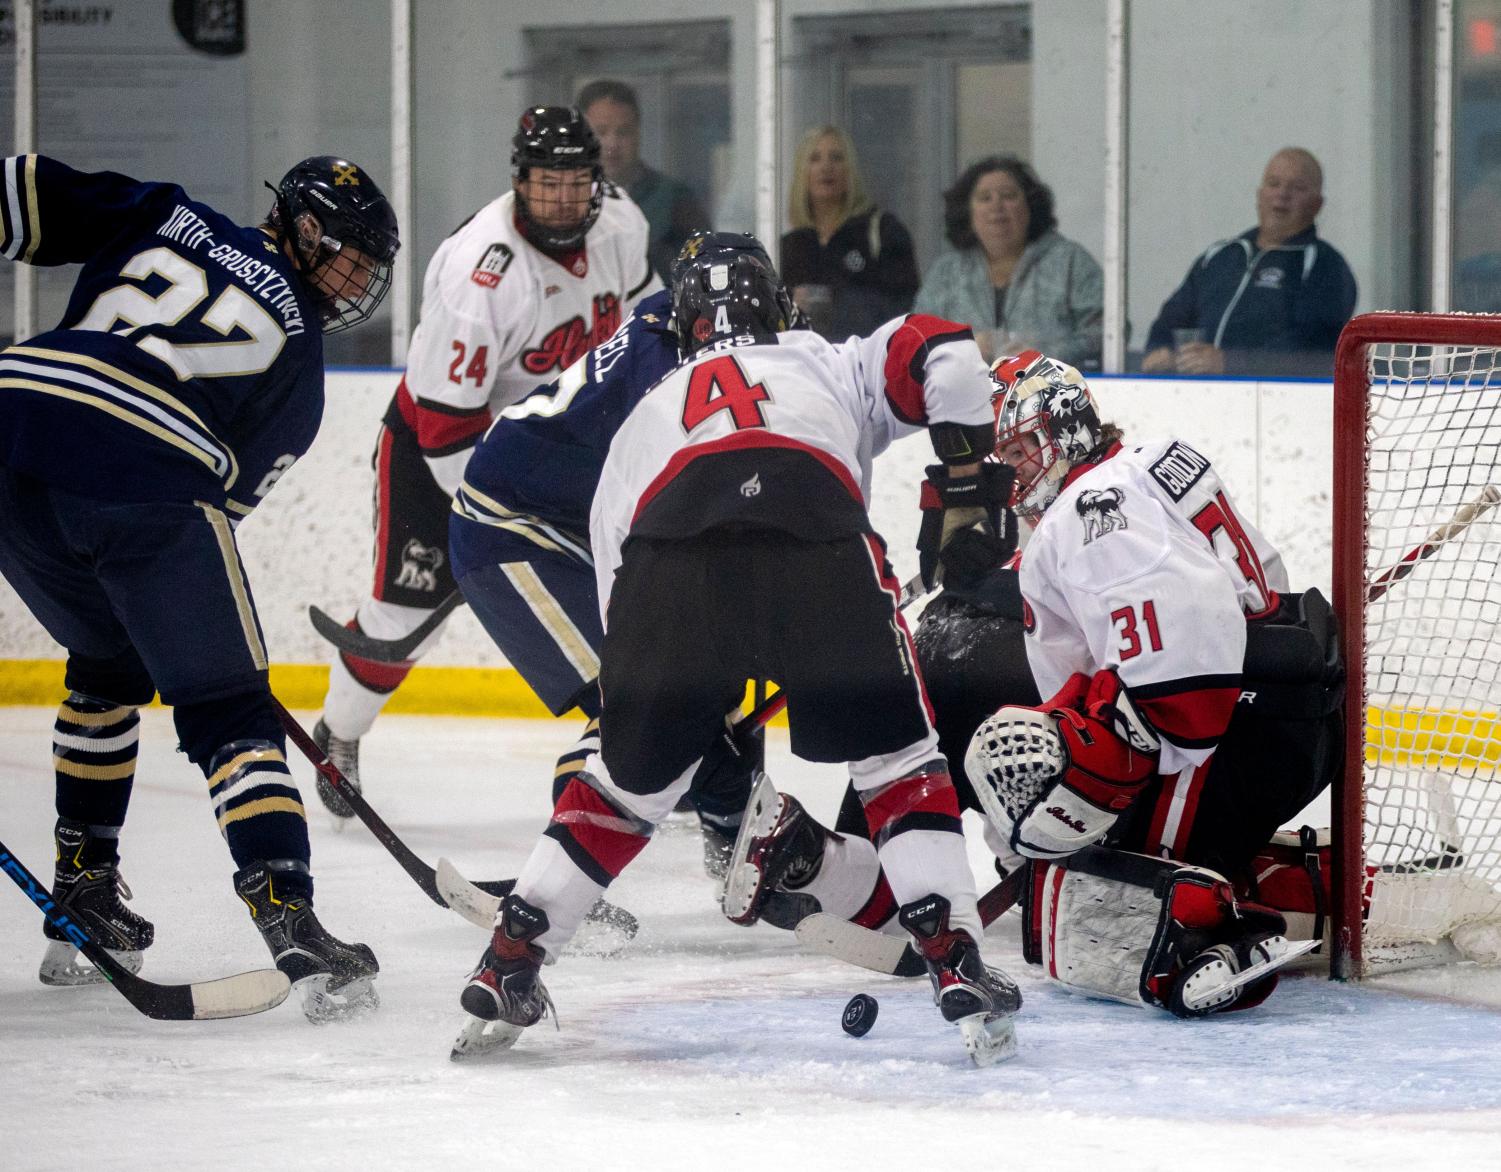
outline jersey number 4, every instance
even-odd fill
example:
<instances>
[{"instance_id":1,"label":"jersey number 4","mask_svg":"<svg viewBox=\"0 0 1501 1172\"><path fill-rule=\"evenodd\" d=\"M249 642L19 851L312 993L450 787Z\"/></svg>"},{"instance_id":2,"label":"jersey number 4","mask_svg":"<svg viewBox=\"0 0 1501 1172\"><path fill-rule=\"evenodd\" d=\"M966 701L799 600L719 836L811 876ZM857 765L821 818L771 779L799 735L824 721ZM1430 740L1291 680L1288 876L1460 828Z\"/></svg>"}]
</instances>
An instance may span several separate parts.
<instances>
[{"instance_id":1,"label":"jersey number 4","mask_svg":"<svg viewBox=\"0 0 1501 1172\"><path fill-rule=\"evenodd\" d=\"M750 384L734 356L724 355L699 364L691 372L682 415L683 428L689 433L718 412L729 410L735 430L766 427L766 422L760 403L771 399L763 384Z\"/></svg>"}]
</instances>

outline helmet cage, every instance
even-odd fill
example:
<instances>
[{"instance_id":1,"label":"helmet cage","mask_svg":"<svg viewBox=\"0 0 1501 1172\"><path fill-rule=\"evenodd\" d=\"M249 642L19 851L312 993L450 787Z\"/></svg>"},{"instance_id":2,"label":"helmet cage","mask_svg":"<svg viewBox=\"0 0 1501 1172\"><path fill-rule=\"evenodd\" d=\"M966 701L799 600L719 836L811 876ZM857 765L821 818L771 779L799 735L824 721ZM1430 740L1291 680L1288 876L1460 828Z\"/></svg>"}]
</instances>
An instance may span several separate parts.
<instances>
[{"instance_id":1,"label":"helmet cage","mask_svg":"<svg viewBox=\"0 0 1501 1172\"><path fill-rule=\"evenodd\" d=\"M599 141L580 113L572 107L535 107L523 112L512 143L511 168L518 225L527 240L542 251L553 254L574 252L583 247L587 235L601 213L606 190ZM549 225L538 218L521 187L534 170L575 170L587 168L591 175L591 197L583 216L571 225Z\"/></svg>"}]
</instances>

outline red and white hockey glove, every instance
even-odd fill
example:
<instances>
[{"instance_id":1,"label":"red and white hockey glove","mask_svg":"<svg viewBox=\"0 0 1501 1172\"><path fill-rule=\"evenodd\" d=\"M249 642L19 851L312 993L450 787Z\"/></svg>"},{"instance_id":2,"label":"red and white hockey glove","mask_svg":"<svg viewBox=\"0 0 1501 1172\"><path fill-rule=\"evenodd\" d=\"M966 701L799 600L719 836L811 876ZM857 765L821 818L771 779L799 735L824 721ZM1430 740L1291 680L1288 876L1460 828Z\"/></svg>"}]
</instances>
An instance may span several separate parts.
<instances>
[{"instance_id":1,"label":"red and white hockey glove","mask_svg":"<svg viewBox=\"0 0 1501 1172\"><path fill-rule=\"evenodd\" d=\"M1137 711L1112 670L1094 675L1078 707L1054 707L1047 710L1005 707L980 725L966 753L966 771L988 816L1017 853L1032 858L1059 859L1104 838L1157 771L1159 739ZM1081 689L1065 687L1074 697Z\"/></svg>"}]
</instances>

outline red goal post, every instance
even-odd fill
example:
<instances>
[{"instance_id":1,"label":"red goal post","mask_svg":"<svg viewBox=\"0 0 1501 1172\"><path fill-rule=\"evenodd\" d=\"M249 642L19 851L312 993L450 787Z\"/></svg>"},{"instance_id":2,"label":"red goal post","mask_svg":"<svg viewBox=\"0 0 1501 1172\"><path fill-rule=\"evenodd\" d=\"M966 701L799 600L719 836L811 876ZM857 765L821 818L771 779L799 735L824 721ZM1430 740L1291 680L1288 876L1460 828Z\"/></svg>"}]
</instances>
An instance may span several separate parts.
<instances>
[{"instance_id":1,"label":"red goal post","mask_svg":"<svg viewBox=\"0 0 1501 1172\"><path fill-rule=\"evenodd\" d=\"M1452 960L1501 961L1501 602L1501 415L1501 315L1374 313L1353 318L1338 340L1334 377L1333 589L1348 677L1344 775L1332 802L1335 843L1332 975L1351 978Z\"/></svg>"}]
</instances>

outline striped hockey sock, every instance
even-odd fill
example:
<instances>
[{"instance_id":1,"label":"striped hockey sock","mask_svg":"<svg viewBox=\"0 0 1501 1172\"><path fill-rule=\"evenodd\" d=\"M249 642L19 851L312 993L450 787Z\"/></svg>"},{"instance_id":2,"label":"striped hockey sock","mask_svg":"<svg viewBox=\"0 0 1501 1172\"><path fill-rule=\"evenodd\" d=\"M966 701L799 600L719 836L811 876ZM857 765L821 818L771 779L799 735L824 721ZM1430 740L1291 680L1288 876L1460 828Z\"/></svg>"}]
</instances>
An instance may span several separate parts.
<instances>
[{"instance_id":1,"label":"striped hockey sock","mask_svg":"<svg viewBox=\"0 0 1501 1172\"><path fill-rule=\"evenodd\" d=\"M118 705L73 691L59 708L53 735L53 759L56 783L56 808L58 816L88 826L90 856L83 863L113 862L117 857L117 841L129 804L135 774L139 735L139 715L135 706Z\"/></svg>"},{"instance_id":2,"label":"striped hockey sock","mask_svg":"<svg viewBox=\"0 0 1501 1172\"><path fill-rule=\"evenodd\" d=\"M290 868L295 883L298 875L305 877L310 851L305 812L281 748L266 740L242 740L223 746L215 756L206 773L218 825L227 842L237 867L243 869L254 862L271 860L300 865Z\"/></svg>"}]
</instances>

